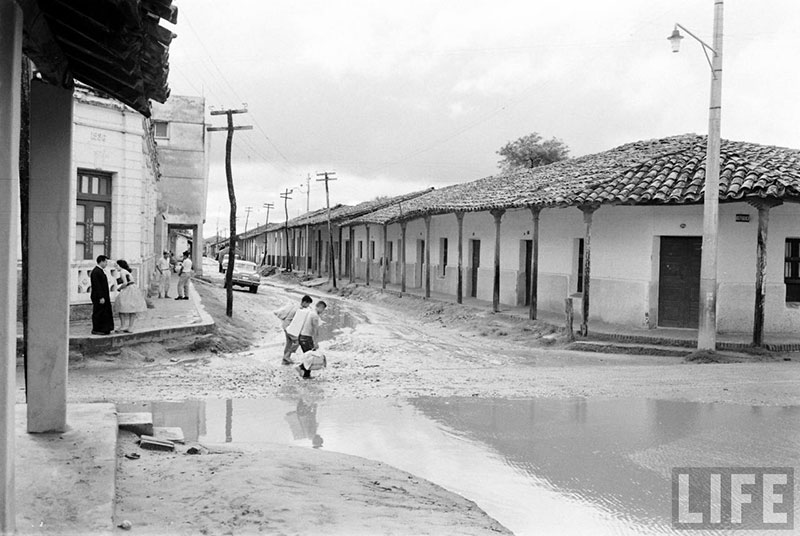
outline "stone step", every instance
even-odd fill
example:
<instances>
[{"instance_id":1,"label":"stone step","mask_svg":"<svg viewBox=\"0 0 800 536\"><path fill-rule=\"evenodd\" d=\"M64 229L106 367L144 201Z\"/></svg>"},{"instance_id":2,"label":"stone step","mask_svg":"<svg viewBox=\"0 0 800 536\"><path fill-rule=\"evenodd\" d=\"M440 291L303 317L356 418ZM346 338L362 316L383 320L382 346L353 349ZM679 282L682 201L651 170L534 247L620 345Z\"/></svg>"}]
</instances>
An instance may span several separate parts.
<instances>
[{"instance_id":1,"label":"stone step","mask_svg":"<svg viewBox=\"0 0 800 536\"><path fill-rule=\"evenodd\" d=\"M118 421L118 428L122 430L130 431L140 436L145 435L152 436L154 432L152 413L148 412L136 412L134 413L118 413L117 417Z\"/></svg>"},{"instance_id":2,"label":"stone step","mask_svg":"<svg viewBox=\"0 0 800 536\"><path fill-rule=\"evenodd\" d=\"M170 441L174 443L184 444L185 442L184 433L180 427L154 427L154 433L152 434L156 439Z\"/></svg>"}]
</instances>

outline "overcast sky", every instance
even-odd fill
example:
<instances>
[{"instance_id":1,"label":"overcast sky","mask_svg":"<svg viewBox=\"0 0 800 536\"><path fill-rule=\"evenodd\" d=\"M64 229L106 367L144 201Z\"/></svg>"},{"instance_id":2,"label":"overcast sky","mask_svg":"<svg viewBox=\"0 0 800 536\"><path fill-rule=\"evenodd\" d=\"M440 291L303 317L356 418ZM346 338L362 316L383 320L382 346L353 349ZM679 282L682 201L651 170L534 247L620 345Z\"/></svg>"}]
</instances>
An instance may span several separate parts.
<instances>
[{"instance_id":1,"label":"overcast sky","mask_svg":"<svg viewBox=\"0 0 800 536\"><path fill-rule=\"evenodd\" d=\"M706 134L710 71L699 45L687 36L680 54L673 54L666 39L677 21L712 43L713 0L514 1L430 0L406 2L242 0L222 4L216 0L182 0L170 54L172 93L205 96L209 107L237 107L246 102L250 113L236 117L237 124L254 124L254 130L235 133L233 170L239 209L238 230L245 230L245 206L253 207L248 228L265 220L264 202L276 203L275 217L283 219L283 206L278 194L285 188L294 188L290 218L305 210L306 195L299 188L308 174L335 170L339 181L331 183L331 203L354 203L372 198L477 179L497 172L497 148L532 131L562 139L576 156L605 150L627 142L692 132ZM722 137L800 148L800 69L795 58L800 47L800 3L795 0L726 1L724 27ZM224 171L225 133L213 133L206 237L228 227L228 205ZM325 206L323 184L311 182L311 209ZM211 123L224 125L222 117L208 118Z\"/></svg>"}]
</instances>

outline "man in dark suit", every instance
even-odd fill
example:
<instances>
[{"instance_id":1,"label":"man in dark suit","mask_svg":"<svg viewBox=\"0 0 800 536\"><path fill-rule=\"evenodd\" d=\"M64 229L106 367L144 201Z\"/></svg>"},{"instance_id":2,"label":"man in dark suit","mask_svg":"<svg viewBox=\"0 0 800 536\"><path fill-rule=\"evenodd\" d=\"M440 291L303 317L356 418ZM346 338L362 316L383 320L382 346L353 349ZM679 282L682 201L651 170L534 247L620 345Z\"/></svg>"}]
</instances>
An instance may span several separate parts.
<instances>
[{"instance_id":1,"label":"man in dark suit","mask_svg":"<svg viewBox=\"0 0 800 536\"><path fill-rule=\"evenodd\" d=\"M114 329L114 324L112 308L110 300L110 296L108 280L104 270L107 265L108 259L105 255L101 255L96 258L97 265L90 274L91 290L91 300L93 305L92 324L92 334L97 335L109 335Z\"/></svg>"}]
</instances>

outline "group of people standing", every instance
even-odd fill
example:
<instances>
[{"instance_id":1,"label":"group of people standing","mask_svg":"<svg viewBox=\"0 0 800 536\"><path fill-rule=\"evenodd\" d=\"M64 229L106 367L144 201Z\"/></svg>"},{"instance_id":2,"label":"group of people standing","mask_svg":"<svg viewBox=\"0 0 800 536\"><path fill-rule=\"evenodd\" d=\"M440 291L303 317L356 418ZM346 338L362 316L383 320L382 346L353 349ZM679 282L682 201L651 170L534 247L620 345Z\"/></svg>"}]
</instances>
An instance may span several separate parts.
<instances>
[{"instance_id":1,"label":"group of people standing","mask_svg":"<svg viewBox=\"0 0 800 536\"><path fill-rule=\"evenodd\" d=\"M132 270L125 259L116 260L118 276L110 285L106 271L109 259L104 255L99 255L96 259L97 264L90 274L90 295L93 306L92 321L92 335L108 335L115 331L113 312L115 308L120 317L120 326L116 333L131 333L138 313L147 311L147 304L142 290L138 288L132 276ZM164 251L162 257L155 263L158 282L158 298L169 298L170 274L175 270L179 275L176 300L188 300L188 285L192 272L192 263L189 251L184 251L181 263L176 262L170 252ZM112 290L119 291L112 308L110 296Z\"/></svg>"},{"instance_id":2,"label":"group of people standing","mask_svg":"<svg viewBox=\"0 0 800 536\"><path fill-rule=\"evenodd\" d=\"M300 305L289 304L279 309L274 313L282 322L286 340L283 354L282 365L293 365L292 355L299 347L304 354L319 349L318 343L320 322L320 317L325 311L328 305L320 299L312 309L313 300L310 296L306 295L301 298ZM306 379L310 378L311 367L309 362L303 361L296 365L298 372L302 378Z\"/></svg>"},{"instance_id":3,"label":"group of people standing","mask_svg":"<svg viewBox=\"0 0 800 536\"><path fill-rule=\"evenodd\" d=\"M168 251L164 251L162 256L156 263L156 268L158 283L158 298L169 298L169 289L171 282L171 274L174 270L179 276L176 300L188 300L188 284L191 277L193 266L189 250L183 252L181 261L177 261L172 253Z\"/></svg>"}]
</instances>

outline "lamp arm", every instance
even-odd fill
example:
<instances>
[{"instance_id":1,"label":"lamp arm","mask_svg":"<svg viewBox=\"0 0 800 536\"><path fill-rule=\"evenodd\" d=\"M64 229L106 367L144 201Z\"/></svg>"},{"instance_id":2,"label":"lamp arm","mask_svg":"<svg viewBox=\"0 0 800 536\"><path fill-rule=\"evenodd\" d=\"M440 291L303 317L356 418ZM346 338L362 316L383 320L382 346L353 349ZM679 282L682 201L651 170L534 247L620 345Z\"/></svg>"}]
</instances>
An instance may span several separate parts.
<instances>
[{"instance_id":1,"label":"lamp arm","mask_svg":"<svg viewBox=\"0 0 800 536\"><path fill-rule=\"evenodd\" d=\"M683 30L701 44L704 48L704 50L711 51L715 56L717 53L713 47L709 45L685 27L679 23L675 23L675 26Z\"/></svg>"}]
</instances>

